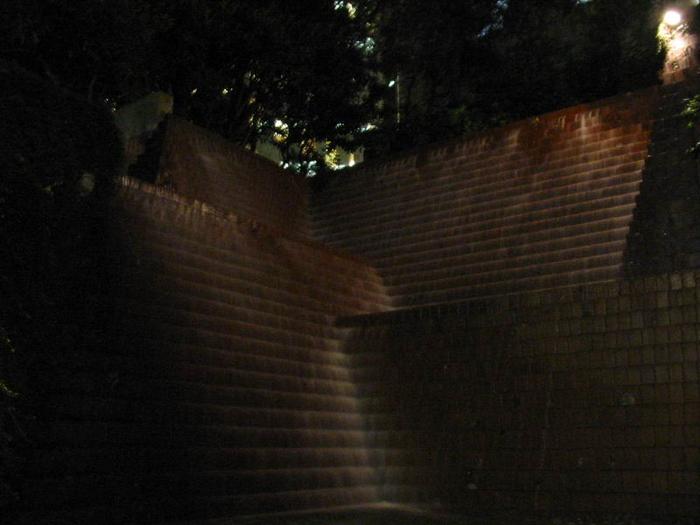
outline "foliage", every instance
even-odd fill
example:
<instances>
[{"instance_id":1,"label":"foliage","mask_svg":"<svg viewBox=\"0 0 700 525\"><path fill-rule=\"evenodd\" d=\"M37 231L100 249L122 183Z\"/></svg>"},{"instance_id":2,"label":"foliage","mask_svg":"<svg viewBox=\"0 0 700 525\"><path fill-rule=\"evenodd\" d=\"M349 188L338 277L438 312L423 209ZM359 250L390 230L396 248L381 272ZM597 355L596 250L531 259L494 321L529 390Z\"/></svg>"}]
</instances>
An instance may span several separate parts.
<instances>
[{"instance_id":1,"label":"foliage","mask_svg":"<svg viewBox=\"0 0 700 525\"><path fill-rule=\"evenodd\" d=\"M17 435L22 433L17 421L15 402L18 396L4 375L8 373L10 357L15 351L4 327L0 324L0 366L0 370L3 374L0 378L0 509L8 505L17 495L7 480L9 472L17 471L18 458L13 446Z\"/></svg>"},{"instance_id":2,"label":"foliage","mask_svg":"<svg viewBox=\"0 0 700 525\"><path fill-rule=\"evenodd\" d=\"M697 94L687 100L683 112L683 116L685 117L690 128L696 128L700 120L700 94ZM688 153L691 154L697 158L700 153L700 141L698 141L689 149Z\"/></svg>"},{"instance_id":3,"label":"foliage","mask_svg":"<svg viewBox=\"0 0 700 525\"><path fill-rule=\"evenodd\" d=\"M383 105L384 113L377 130L368 136L373 140L370 145L375 156L452 136L458 136L473 129L477 111L473 79L478 76L488 53L483 36L488 27L495 23L501 2L493 0L415 2L410 0L391 0L386 2L378 2L374 29L380 56L380 72L388 87Z\"/></svg>"},{"instance_id":4,"label":"foliage","mask_svg":"<svg viewBox=\"0 0 700 525\"><path fill-rule=\"evenodd\" d=\"M284 0L106 0L9 0L0 9L2 54L51 79L56 83L92 100L108 100L117 106L137 99L151 91L163 90L174 94L175 113L237 142L251 146L261 139L271 141L277 127L283 122L287 136L283 141L275 141L285 159L301 161L305 166L317 155L311 144L315 141L346 145L372 111L372 70L368 65L369 56L358 44L366 38L365 12L357 9L351 17L347 9L337 9L331 0L288 1Z\"/></svg>"},{"instance_id":5,"label":"foliage","mask_svg":"<svg viewBox=\"0 0 700 525\"><path fill-rule=\"evenodd\" d=\"M326 0L302 2L271 1L207 2L176 2L179 8L172 10L173 26L162 36L161 49L177 42L165 82L175 95L176 110L240 143L252 145L262 137L271 140L283 125L284 133L275 141L286 159L312 160L313 154L312 143L316 138L339 144L367 120L366 91L371 80L362 51L356 44L363 38L363 27L356 17L351 19L345 9L334 9L332 3ZM197 43L192 46L182 35L186 36Z\"/></svg>"},{"instance_id":6,"label":"foliage","mask_svg":"<svg viewBox=\"0 0 700 525\"><path fill-rule=\"evenodd\" d=\"M533 115L585 101L592 100L656 83L662 63L662 58L656 38L658 14L653 0L593 0L583 3L573 0L539 1L510 0L500 27L487 36L496 52L492 70L486 79L498 98L490 96L490 104L497 106L511 118Z\"/></svg>"},{"instance_id":7,"label":"foliage","mask_svg":"<svg viewBox=\"0 0 700 525\"><path fill-rule=\"evenodd\" d=\"M660 7L657 0L467 0L463 2L406 0L293 0L6 0L0 7L0 53L92 100L108 100L117 107L158 89L174 94L176 113L250 148L261 141L276 146L285 162L304 170L335 145L350 149L364 144L374 156L464 134L488 126L655 83L662 62L655 36Z\"/></svg>"},{"instance_id":8,"label":"foliage","mask_svg":"<svg viewBox=\"0 0 700 525\"><path fill-rule=\"evenodd\" d=\"M686 102L683 114L687 122L688 127L692 129L697 127L700 122L700 94L696 94L688 99ZM697 33L700 28L700 5L694 9L694 15L692 19L692 24L690 29L692 33ZM700 154L700 141L697 141L687 152L697 158Z\"/></svg>"},{"instance_id":9,"label":"foliage","mask_svg":"<svg viewBox=\"0 0 700 525\"><path fill-rule=\"evenodd\" d=\"M20 457L17 453L30 414L35 414L37 397L59 363L69 361L100 338L99 316L104 308L100 290L103 278L99 251L107 223L105 200L110 194L112 178L120 165L121 145L109 112L103 108L92 106L9 63L0 62L0 142L3 146L0 162L0 240L3 256L0 260L0 393L0 478L12 481ZM13 497L7 485L0 486L0 502L5 504Z\"/></svg>"},{"instance_id":10,"label":"foliage","mask_svg":"<svg viewBox=\"0 0 700 525\"><path fill-rule=\"evenodd\" d=\"M396 106L397 97L386 101L383 122L375 133L376 144L390 145L389 150L406 148L464 134L481 128L642 87L656 83L663 58L656 39L659 11L655 0L528 0L448 2L429 3L395 0L381 3L377 27L382 72L388 80L400 77L400 112ZM378 148L378 154L385 154L387 148Z\"/></svg>"},{"instance_id":11,"label":"foliage","mask_svg":"<svg viewBox=\"0 0 700 525\"><path fill-rule=\"evenodd\" d=\"M155 34L167 25L165 17L151 9L149 3L136 0L35 0L5 0L0 5L0 29L1 57L15 62L30 70L48 78L55 84L85 97L90 101L101 101L106 98L120 103L148 90L151 81L153 56L149 50Z\"/></svg>"}]
</instances>

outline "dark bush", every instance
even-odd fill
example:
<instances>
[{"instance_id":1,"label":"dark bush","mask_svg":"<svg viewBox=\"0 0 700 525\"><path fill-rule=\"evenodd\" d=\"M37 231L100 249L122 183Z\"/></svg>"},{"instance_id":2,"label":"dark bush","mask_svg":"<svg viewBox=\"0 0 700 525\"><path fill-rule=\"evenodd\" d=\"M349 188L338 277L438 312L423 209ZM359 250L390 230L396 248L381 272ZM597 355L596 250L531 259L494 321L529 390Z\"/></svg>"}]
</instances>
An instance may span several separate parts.
<instances>
[{"instance_id":1,"label":"dark bush","mask_svg":"<svg viewBox=\"0 0 700 525\"><path fill-rule=\"evenodd\" d=\"M109 201L115 176L120 169L122 146L110 112L105 108L95 106L10 63L0 62L0 481L0 511L18 497L15 488L24 448L30 448L32 421L39 419L41 392L49 382L56 367L73 359L105 337L101 318L104 314L106 255L103 246L109 237Z\"/></svg>"}]
</instances>

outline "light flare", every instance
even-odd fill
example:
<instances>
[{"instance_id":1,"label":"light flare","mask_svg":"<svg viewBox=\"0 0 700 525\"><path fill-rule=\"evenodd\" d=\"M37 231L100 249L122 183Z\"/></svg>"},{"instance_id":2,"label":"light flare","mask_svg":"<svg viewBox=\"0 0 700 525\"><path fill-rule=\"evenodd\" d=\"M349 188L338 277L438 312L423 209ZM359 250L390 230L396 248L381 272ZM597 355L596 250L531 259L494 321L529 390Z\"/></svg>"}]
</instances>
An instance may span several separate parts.
<instances>
[{"instance_id":1,"label":"light flare","mask_svg":"<svg viewBox=\"0 0 700 525\"><path fill-rule=\"evenodd\" d=\"M672 9L666 11L663 18L663 23L668 26L674 28L681 24L683 18L680 12Z\"/></svg>"}]
</instances>

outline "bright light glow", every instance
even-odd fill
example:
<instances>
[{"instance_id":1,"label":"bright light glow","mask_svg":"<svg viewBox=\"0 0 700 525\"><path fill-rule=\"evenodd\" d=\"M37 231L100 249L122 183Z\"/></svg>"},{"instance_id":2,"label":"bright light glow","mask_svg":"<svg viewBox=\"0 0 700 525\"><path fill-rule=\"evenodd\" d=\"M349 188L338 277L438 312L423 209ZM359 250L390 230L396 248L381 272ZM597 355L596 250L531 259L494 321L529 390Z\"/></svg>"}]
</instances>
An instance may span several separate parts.
<instances>
[{"instance_id":1,"label":"bright light glow","mask_svg":"<svg viewBox=\"0 0 700 525\"><path fill-rule=\"evenodd\" d=\"M225 96L229 94L229 90L227 88L223 88L221 93Z\"/></svg>"},{"instance_id":2,"label":"bright light glow","mask_svg":"<svg viewBox=\"0 0 700 525\"><path fill-rule=\"evenodd\" d=\"M396 83L396 81L395 80L391 80L388 84L388 87L393 87Z\"/></svg>"},{"instance_id":3,"label":"bright light glow","mask_svg":"<svg viewBox=\"0 0 700 525\"><path fill-rule=\"evenodd\" d=\"M679 53L687 47L687 43L686 39L681 36L675 36L671 41L669 45L670 49L674 52Z\"/></svg>"},{"instance_id":4,"label":"bright light glow","mask_svg":"<svg viewBox=\"0 0 700 525\"><path fill-rule=\"evenodd\" d=\"M675 10L668 10L664 15L663 20L664 24L670 27L675 27L679 25L682 21L682 17L681 13Z\"/></svg>"},{"instance_id":5,"label":"bright light glow","mask_svg":"<svg viewBox=\"0 0 700 525\"><path fill-rule=\"evenodd\" d=\"M289 135L289 129L288 125L281 120L277 119L274 122L273 140L278 143L282 143L286 141Z\"/></svg>"},{"instance_id":6,"label":"bright light glow","mask_svg":"<svg viewBox=\"0 0 700 525\"><path fill-rule=\"evenodd\" d=\"M347 10L349 18L355 18L357 9L353 6L351 2L346 2L342 0L335 0L334 5L334 10L339 10L344 8Z\"/></svg>"}]
</instances>

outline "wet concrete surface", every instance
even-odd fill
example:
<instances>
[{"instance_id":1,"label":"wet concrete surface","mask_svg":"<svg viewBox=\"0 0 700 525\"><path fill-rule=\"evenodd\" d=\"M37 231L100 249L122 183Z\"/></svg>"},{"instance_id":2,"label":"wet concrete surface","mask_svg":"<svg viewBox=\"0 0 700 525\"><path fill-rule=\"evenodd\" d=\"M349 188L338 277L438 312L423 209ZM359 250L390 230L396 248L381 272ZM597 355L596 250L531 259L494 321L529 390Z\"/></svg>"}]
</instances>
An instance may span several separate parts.
<instances>
[{"instance_id":1,"label":"wet concrete surface","mask_svg":"<svg viewBox=\"0 0 700 525\"><path fill-rule=\"evenodd\" d=\"M327 511L311 514L264 516L239 521L240 525L393 525L478 525L478 521L464 517L431 513L407 507L389 505L385 506L380 505L375 507L348 509L336 511Z\"/></svg>"}]
</instances>

